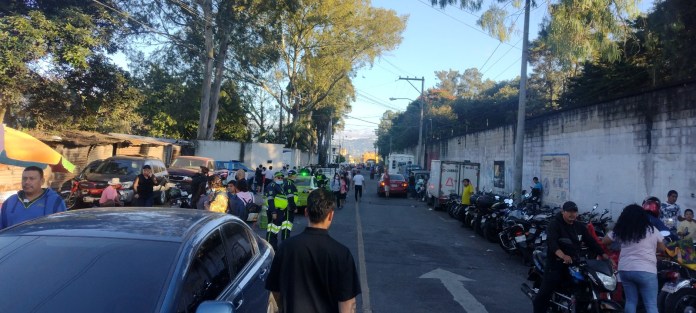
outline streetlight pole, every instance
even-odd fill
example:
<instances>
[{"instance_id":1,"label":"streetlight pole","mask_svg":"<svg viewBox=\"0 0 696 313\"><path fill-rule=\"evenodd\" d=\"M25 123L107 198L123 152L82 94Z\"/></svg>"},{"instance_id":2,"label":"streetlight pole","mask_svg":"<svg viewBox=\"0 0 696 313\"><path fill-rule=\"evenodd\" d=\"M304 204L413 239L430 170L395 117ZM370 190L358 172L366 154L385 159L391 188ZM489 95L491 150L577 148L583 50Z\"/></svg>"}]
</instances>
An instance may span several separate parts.
<instances>
[{"instance_id":1,"label":"streetlight pole","mask_svg":"<svg viewBox=\"0 0 696 313\"><path fill-rule=\"evenodd\" d=\"M419 78L415 77L412 78L408 77L399 77L399 80L416 81L421 81L420 99L421 98L420 116L419 123L419 134L417 148L417 161L421 168L425 168L424 165L423 155L424 151L423 144L423 128L424 108L425 104L424 89L424 77Z\"/></svg>"}]
</instances>

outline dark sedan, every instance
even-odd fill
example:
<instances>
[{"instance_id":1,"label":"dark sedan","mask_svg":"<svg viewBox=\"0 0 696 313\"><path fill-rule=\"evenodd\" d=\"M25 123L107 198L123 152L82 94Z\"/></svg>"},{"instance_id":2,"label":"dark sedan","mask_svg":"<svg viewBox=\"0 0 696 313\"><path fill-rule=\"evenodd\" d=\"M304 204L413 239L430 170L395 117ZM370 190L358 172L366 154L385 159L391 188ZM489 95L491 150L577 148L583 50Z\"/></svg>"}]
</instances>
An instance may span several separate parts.
<instances>
[{"instance_id":1,"label":"dark sedan","mask_svg":"<svg viewBox=\"0 0 696 313\"><path fill-rule=\"evenodd\" d=\"M0 231L0 312L238 312L266 312L271 304L268 291L263 288L274 254L269 244L256 236L250 227L234 216L197 210L139 208L103 208L64 212L26 222Z\"/></svg>"},{"instance_id":2,"label":"dark sedan","mask_svg":"<svg viewBox=\"0 0 696 313\"><path fill-rule=\"evenodd\" d=\"M390 196L396 195L400 195L407 196L408 194L408 183L403 175L397 174L390 174ZM378 192L377 190L379 196L385 196L385 183L382 176L380 179L378 186Z\"/></svg>"}]
</instances>

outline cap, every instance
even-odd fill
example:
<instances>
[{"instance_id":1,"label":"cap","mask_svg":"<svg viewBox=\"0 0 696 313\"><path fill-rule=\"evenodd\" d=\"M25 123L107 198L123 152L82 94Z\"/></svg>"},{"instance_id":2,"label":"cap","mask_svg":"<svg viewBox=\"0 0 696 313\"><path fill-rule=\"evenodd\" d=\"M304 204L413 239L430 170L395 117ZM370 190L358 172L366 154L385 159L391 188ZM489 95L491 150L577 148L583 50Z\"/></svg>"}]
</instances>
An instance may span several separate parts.
<instances>
[{"instance_id":1,"label":"cap","mask_svg":"<svg viewBox=\"0 0 696 313\"><path fill-rule=\"evenodd\" d=\"M298 173L294 170L289 170L288 172L288 176L294 176Z\"/></svg>"},{"instance_id":2,"label":"cap","mask_svg":"<svg viewBox=\"0 0 696 313\"><path fill-rule=\"evenodd\" d=\"M120 185L121 183L120 184L120 179L117 177L113 178L108 182L108 185Z\"/></svg>"},{"instance_id":3,"label":"cap","mask_svg":"<svg viewBox=\"0 0 696 313\"><path fill-rule=\"evenodd\" d=\"M208 167L201 165L200 168L203 173L208 173L210 171Z\"/></svg>"},{"instance_id":4,"label":"cap","mask_svg":"<svg viewBox=\"0 0 696 313\"><path fill-rule=\"evenodd\" d=\"M146 164L146 165L143 166L142 169L152 169L151 166Z\"/></svg>"},{"instance_id":5,"label":"cap","mask_svg":"<svg viewBox=\"0 0 696 313\"><path fill-rule=\"evenodd\" d=\"M274 173L274 177L280 177L280 178L284 177L284 176L282 172L278 171L279 172Z\"/></svg>"},{"instance_id":6,"label":"cap","mask_svg":"<svg viewBox=\"0 0 696 313\"><path fill-rule=\"evenodd\" d=\"M565 211L577 212L578 210L577 204L571 201L566 201L562 206L562 210Z\"/></svg>"}]
</instances>

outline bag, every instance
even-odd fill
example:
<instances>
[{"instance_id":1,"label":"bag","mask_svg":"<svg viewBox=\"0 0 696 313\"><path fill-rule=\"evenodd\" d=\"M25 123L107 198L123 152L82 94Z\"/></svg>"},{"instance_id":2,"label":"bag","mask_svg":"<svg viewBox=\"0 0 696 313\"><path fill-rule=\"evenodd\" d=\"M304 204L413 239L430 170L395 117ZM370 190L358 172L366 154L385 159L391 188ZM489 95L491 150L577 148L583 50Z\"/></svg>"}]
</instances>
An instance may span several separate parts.
<instances>
[{"instance_id":1,"label":"bag","mask_svg":"<svg viewBox=\"0 0 696 313\"><path fill-rule=\"evenodd\" d=\"M243 201L241 202L244 202L244 206L246 217L245 221L250 222L254 222L258 221L259 215L261 211L261 207L252 200L251 200L247 203Z\"/></svg>"}]
</instances>

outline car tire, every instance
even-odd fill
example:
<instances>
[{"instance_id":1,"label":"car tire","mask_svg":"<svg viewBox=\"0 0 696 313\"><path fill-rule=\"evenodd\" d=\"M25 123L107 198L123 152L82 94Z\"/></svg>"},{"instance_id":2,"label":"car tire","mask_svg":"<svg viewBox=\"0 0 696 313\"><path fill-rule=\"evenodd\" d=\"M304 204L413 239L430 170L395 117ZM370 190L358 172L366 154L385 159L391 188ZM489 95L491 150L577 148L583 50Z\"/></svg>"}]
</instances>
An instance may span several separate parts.
<instances>
[{"instance_id":1,"label":"car tire","mask_svg":"<svg viewBox=\"0 0 696 313\"><path fill-rule=\"evenodd\" d=\"M162 205L167 203L167 195L166 190L161 190L158 195L155 199L155 203L159 205Z\"/></svg>"}]
</instances>

